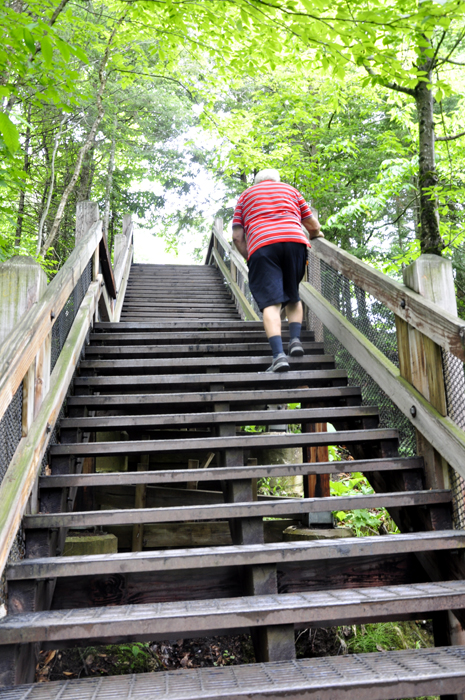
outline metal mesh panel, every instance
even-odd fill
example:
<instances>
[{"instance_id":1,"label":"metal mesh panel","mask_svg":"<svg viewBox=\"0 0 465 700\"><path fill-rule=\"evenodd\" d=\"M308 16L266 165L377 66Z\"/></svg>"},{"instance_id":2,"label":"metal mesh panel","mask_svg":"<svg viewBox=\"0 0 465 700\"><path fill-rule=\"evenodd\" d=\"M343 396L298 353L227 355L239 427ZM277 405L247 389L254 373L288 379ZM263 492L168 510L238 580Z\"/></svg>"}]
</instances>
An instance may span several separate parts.
<instances>
[{"instance_id":1,"label":"metal mesh panel","mask_svg":"<svg viewBox=\"0 0 465 700\"><path fill-rule=\"evenodd\" d=\"M51 371L53 371L57 361L68 335L78 310L92 280L92 260L90 260L85 269L61 311L52 329L51 356Z\"/></svg>"},{"instance_id":2,"label":"metal mesh panel","mask_svg":"<svg viewBox=\"0 0 465 700\"><path fill-rule=\"evenodd\" d=\"M21 384L11 402L5 413L0 421L0 484L3 479L13 456L22 437L22 415L23 393L23 388Z\"/></svg>"},{"instance_id":3,"label":"metal mesh panel","mask_svg":"<svg viewBox=\"0 0 465 700\"><path fill-rule=\"evenodd\" d=\"M394 314L383 304L357 286L346 277L309 252L308 278L310 283L349 321L392 362L398 366L397 340ZM322 324L311 311L308 318L309 327L315 331L315 340L325 342L325 352L335 355L336 367L347 370L350 384L360 386L362 391L362 400L364 405L377 405L380 412L380 426L399 430L399 453L403 456L412 456L416 454L416 441L414 428L404 415L369 375L341 344Z\"/></svg>"},{"instance_id":4,"label":"metal mesh panel","mask_svg":"<svg viewBox=\"0 0 465 700\"><path fill-rule=\"evenodd\" d=\"M22 418L23 388L21 384L11 402L5 413L0 421L0 484L3 479L13 456L17 448L22 436ZM24 554L24 543L22 531L18 532L9 557L9 562L17 561L23 558ZM6 604L6 588L4 574L0 579L0 607Z\"/></svg>"},{"instance_id":5,"label":"metal mesh panel","mask_svg":"<svg viewBox=\"0 0 465 700\"><path fill-rule=\"evenodd\" d=\"M443 351L442 355L445 384L448 416L463 430L465 430L465 367L461 360L450 353ZM453 516L454 524L457 529L465 529L465 480L450 466L450 483L453 494Z\"/></svg>"}]
</instances>

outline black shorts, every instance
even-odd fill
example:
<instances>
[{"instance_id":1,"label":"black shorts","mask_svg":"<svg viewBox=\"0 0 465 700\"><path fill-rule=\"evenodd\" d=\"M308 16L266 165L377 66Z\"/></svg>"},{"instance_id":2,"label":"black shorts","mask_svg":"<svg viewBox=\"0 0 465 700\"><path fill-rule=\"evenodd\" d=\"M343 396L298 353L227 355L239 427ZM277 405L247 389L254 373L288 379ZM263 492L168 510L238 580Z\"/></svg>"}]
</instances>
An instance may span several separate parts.
<instances>
[{"instance_id":1,"label":"black shorts","mask_svg":"<svg viewBox=\"0 0 465 700\"><path fill-rule=\"evenodd\" d=\"M249 274L249 287L260 310L272 305L294 303L300 300L298 288L305 272L307 260L307 247L304 243L290 242L278 242L260 248L253 253L248 262Z\"/></svg>"}]
</instances>

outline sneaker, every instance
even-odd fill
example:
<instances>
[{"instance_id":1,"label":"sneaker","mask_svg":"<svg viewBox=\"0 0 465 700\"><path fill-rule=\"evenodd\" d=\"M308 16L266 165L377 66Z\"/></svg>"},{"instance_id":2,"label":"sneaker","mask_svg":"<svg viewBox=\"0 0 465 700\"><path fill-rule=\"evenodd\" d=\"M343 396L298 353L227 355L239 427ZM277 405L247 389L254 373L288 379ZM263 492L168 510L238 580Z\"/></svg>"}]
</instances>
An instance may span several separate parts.
<instances>
[{"instance_id":1,"label":"sneaker","mask_svg":"<svg viewBox=\"0 0 465 700\"><path fill-rule=\"evenodd\" d=\"M301 342L299 338L294 338L289 342L288 349L288 355L292 357L300 357L304 355L304 350Z\"/></svg>"},{"instance_id":2,"label":"sneaker","mask_svg":"<svg viewBox=\"0 0 465 700\"><path fill-rule=\"evenodd\" d=\"M265 372L285 372L289 371L290 367L286 355L283 353L279 353L273 360L271 366Z\"/></svg>"}]
</instances>

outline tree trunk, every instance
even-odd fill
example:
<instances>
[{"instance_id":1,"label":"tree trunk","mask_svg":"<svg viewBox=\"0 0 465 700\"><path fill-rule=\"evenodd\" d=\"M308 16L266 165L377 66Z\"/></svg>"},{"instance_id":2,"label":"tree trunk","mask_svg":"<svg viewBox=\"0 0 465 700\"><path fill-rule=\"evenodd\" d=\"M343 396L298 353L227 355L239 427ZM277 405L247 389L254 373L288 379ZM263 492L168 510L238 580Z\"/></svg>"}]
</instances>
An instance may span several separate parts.
<instances>
[{"instance_id":1,"label":"tree trunk","mask_svg":"<svg viewBox=\"0 0 465 700\"><path fill-rule=\"evenodd\" d=\"M95 141L84 157L78 184L76 191L76 203L83 201L88 201L90 198L90 193L92 185L93 175L93 167L95 147Z\"/></svg>"},{"instance_id":2,"label":"tree trunk","mask_svg":"<svg viewBox=\"0 0 465 700\"><path fill-rule=\"evenodd\" d=\"M15 247L19 247L21 243L22 229L23 225L25 204L26 188L26 183L25 183L21 190L18 206L18 210L17 223L15 237ZM29 103L27 119L27 125L24 148L24 171L26 175L29 173L30 165L30 156L29 152L31 132L30 120L31 116L31 106Z\"/></svg>"},{"instance_id":3,"label":"tree trunk","mask_svg":"<svg viewBox=\"0 0 465 700\"><path fill-rule=\"evenodd\" d=\"M103 226L103 232L108 241L108 231L110 215L110 207L112 191L116 144L117 120L117 115L115 115L114 119L109 163L108 167L106 187Z\"/></svg>"},{"instance_id":4,"label":"tree trunk","mask_svg":"<svg viewBox=\"0 0 465 700\"><path fill-rule=\"evenodd\" d=\"M421 253L426 253L440 255L444 245L439 230L438 202L436 196L431 196L431 189L437 185L438 179L435 164L435 154L433 109L434 99L432 91L431 72L431 59L424 56L424 63L419 66L419 70L424 71L426 80L419 81L415 91L415 96L419 127L419 174L420 218L420 233Z\"/></svg>"}]
</instances>

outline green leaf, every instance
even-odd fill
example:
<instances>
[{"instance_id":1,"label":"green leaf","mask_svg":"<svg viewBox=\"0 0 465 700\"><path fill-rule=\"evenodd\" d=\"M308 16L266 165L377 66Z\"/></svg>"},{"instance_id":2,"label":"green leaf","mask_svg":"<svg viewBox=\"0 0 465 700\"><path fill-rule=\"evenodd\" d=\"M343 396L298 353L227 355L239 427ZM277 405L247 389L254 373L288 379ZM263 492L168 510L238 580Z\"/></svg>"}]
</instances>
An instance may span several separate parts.
<instances>
[{"instance_id":1,"label":"green leaf","mask_svg":"<svg viewBox=\"0 0 465 700\"><path fill-rule=\"evenodd\" d=\"M42 54L44 58L45 67L49 68L51 66L53 55L53 48L49 38L45 35L40 41Z\"/></svg>"},{"instance_id":2,"label":"green leaf","mask_svg":"<svg viewBox=\"0 0 465 700\"><path fill-rule=\"evenodd\" d=\"M34 39L31 32L30 31L27 27L23 27L23 35L24 41L27 47L30 51L32 53L36 52L35 51L35 46Z\"/></svg>"},{"instance_id":3,"label":"green leaf","mask_svg":"<svg viewBox=\"0 0 465 700\"><path fill-rule=\"evenodd\" d=\"M12 155L19 149L19 136L18 131L16 127L6 114L0 112L0 132L3 138L5 145Z\"/></svg>"},{"instance_id":4,"label":"green leaf","mask_svg":"<svg viewBox=\"0 0 465 700\"><path fill-rule=\"evenodd\" d=\"M65 42L60 39L57 39L56 43L57 47L61 54L64 60L67 62L69 61L71 50L69 45Z\"/></svg>"}]
</instances>

